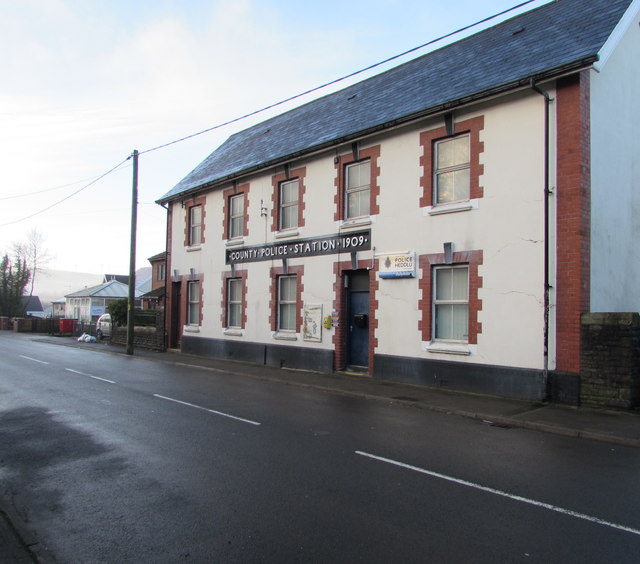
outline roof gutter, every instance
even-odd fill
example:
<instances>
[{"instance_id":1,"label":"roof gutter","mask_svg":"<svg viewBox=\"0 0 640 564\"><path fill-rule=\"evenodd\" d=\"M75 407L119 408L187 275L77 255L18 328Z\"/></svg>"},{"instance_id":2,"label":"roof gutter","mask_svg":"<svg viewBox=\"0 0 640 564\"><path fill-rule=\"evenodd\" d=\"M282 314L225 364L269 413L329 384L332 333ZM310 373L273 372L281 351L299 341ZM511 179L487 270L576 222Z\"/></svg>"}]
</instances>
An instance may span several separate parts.
<instances>
[{"instance_id":1,"label":"roof gutter","mask_svg":"<svg viewBox=\"0 0 640 564\"><path fill-rule=\"evenodd\" d=\"M180 200L199 192L212 190L221 185L256 172L316 153L384 131L421 119L435 115L510 92L531 88L531 85L558 78L590 68L599 59L596 54L553 69L503 84L498 86L456 99L374 126L292 153L249 167L183 191L169 197L156 200L159 205Z\"/></svg>"}]
</instances>

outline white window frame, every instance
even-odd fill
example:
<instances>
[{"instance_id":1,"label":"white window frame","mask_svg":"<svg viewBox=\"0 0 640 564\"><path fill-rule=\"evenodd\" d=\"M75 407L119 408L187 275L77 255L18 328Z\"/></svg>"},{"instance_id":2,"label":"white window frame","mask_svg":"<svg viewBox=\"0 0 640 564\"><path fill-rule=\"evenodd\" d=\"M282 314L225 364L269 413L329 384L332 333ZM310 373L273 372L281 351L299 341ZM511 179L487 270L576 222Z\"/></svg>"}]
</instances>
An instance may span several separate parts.
<instances>
[{"instance_id":1,"label":"white window frame","mask_svg":"<svg viewBox=\"0 0 640 564\"><path fill-rule=\"evenodd\" d=\"M242 329L242 302L243 282L242 278L228 278L227 283L227 328L232 329ZM233 294L231 290L232 285L237 285L239 285L239 295L236 300L231 298ZM237 324L232 324L232 309L237 310L238 314Z\"/></svg>"},{"instance_id":2,"label":"white window frame","mask_svg":"<svg viewBox=\"0 0 640 564\"><path fill-rule=\"evenodd\" d=\"M366 217L370 216L371 172L371 159L364 160L348 164L345 167L344 178L344 216L346 220L361 217ZM350 186L350 170L366 165L369 167L369 183L356 186ZM352 196L356 196L360 197L363 192L366 192L367 212L362 214L350 215L349 210L349 201Z\"/></svg>"},{"instance_id":3,"label":"white window frame","mask_svg":"<svg viewBox=\"0 0 640 564\"><path fill-rule=\"evenodd\" d=\"M159 263L157 266L157 280L160 281L164 281L166 278L166 263Z\"/></svg>"},{"instance_id":4,"label":"white window frame","mask_svg":"<svg viewBox=\"0 0 640 564\"><path fill-rule=\"evenodd\" d=\"M189 207L189 245L191 246L200 245L202 241L202 216L203 210L201 204L200 204ZM195 219L194 214L199 213L200 217Z\"/></svg>"},{"instance_id":5,"label":"white window frame","mask_svg":"<svg viewBox=\"0 0 640 564\"><path fill-rule=\"evenodd\" d=\"M433 182L433 202L437 205L444 205L456 202L462 202L470 200L471 184L471 141L469 132L464 134L439 140L434 143L433 156L434 169ZM444 200L439 198L439 180L441 175L458 172L464 170L469 170L469 181L465 196L461 197ZM438 159L440 146L444 144L467 138L467 149L469 157L468 161L454 164L447 167L438 168Z\"/></svg>"},{"instance_id":6,"label":"white window frame","mask_svg":"<svg viewBox=\"0 0 640 564\"><path fill-rule=\"evenodd\" d=\"M297 304L298 278L296 274L289 274L287 275L278 275L277 280L278 287L277 288L277 331L280 332L294 333L296 331L297 321ZM282 284L284 279L292 279L295 281L294 294L293 299L284 300L282 296ZM284 306L288 309L293 308L294 312L293 323L293 327L283 327L283 319L282 310Z\"/></svg>"},{"instance_id":7,"label":"white window frame","mask_svg":"<svg viewBox=\"0 0 640 564\"><path fill-rule=\"evenodd\" d=\"M194 326L200 326L200 311L201 289L200 281L189 281L187 287L187 297L188 301L187 314L187 325ZM197 295L195 295L193 289L197 287Z\"/></svg>"},{"instance_id":8,"label":"white window frame","mask_svg":"<svg viewBox=\"0 0 640 564\"><path fill-rule=\"evenodd\" d=\"M228 235L229 239L239 238L244 235L245 209L245 202L244 193L234 195L230 196L228 201L229 207L229 216ZM239 211L234 210L234 202L241 202L241 207Z\"/></svg>"},{"instance_id":9,"label":"white window frame","mask_svg":"<svg viewBox=\"0 0 640 564\"><path fill-rule=\"evenodd\" d=\"M279 230L293 229L298 227L298 212L300 189L299 179L288 180L280 183L279 188ZM296 188L297 196L295 200L288 202L284 202L283 194L286 186L295 184ZM285 211L287 210L295 207L295 213L293 213L293 223L290 225L284 225Z\"/></svg>"},{"instance_id":10,"label":"white window frame","mask_svg":"<svg viewBox=\"0 0 640 564\"><path fill-rule=\"evenodd\" d=\"M432 274L433 279L432 284L432 327L433 341L457 343L468 343L469 325L469 265L464 264L460 265L445 265L434 267ZM436 311L439 306L452 306L454 305L462 305L466 306L466 315L467 333L464 339L454 339L450 337L442 337L438 336L437 319ZM462 268L467 272L466 299L438 299L437 287L438 271L453 270L461 270Z\"/></svg>"}]
</instances>

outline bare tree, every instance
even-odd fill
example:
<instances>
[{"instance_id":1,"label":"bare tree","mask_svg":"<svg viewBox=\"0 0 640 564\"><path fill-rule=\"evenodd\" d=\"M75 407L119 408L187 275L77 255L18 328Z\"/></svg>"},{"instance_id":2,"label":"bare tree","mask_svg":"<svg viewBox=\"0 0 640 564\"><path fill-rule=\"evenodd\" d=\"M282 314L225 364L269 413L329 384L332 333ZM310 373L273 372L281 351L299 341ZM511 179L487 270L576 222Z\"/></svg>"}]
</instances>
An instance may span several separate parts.
<instances>
[{"instance_id":1,"label":"bare tree","mask_svg":"<svg viewBox=\"0 0 640 564\"><path fill-rule=\"evenodd\" d=\"M43 271L48 263L54 258L47 250L44 245L45 238L38 230L34 228L28 234L26 242L13 243L13 252L15 256L21 257L26 261L26 265L31 273L29 297L33 295L35 281L37 274Z\"/></svg>"}]
</instances>

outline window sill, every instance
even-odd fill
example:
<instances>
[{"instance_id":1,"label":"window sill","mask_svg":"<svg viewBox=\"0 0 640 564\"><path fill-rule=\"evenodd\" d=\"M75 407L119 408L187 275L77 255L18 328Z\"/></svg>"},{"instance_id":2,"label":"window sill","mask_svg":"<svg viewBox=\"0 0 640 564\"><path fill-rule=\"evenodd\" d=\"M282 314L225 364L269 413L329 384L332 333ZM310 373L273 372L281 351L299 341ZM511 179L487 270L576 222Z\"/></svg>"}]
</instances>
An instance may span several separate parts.
<instances>
[{"instance_id":1,"label":"window sill","mask_svg":"<svg viewBox=\"0 0 640 564\"><path fill-rule=\"evenodd\" d=\"M238 246L243 245L245 241L244 242L244 237L236 237L238 238L228 239L224 242L227 247Z\"/></svg>"},{"instance_id":2,"label":"window sill","mask_svg":"<svg viewBox=\"0 0 640 564\"><path fill-rule=\"evenodd\" d=\"M450 203L431 206L425 208L425 215L437 215L467 211L478 208L478 201L477 200L468 200Z\"/></svg>"},{"instance_id":3,"label":"window sill","mask_svg":"<svg viewBox=\"0 0 640 564\"><path fill-rule=\"evenodd\" d=\"M197 245L191 245L186 247L186 252L193 252L200 251L202 247L201 243Z\"/></svg>"},{"instance_id":4,"label":"window sill","mask_svg":"<svg viewBox=\"0 0 640 564\"><path fill-rule=\"evenodd\" d=\"M223 333L226 336L235 336L240 337L244 336L244 331L241 329L232 328L234 329L225 329Z\"/></svg>"},{"instance_id":5,"label":"window sill","mask_svg":"<svg viewBox=\"0 0 640 564\"><path fill-rule=\"evenodd\" d=\"M339 230L370 225L374 222L373 216L368 216L364 217L354 218L343 220L339 223Z\"/></svg>"},{"instance_id":6,"label":"window sill","mask_svg":"<svg viewBox=\"0 0 640 564\"><path fill-rule=\"evenodd\" d=\"M295 229L276 231L274 237L277 239L287 238L290 237L299 236L299 231L296 227Z\"/></svg>"},{"instance_id":7,"label":"window sill","mask_svg":"<svg viewBox=\"0 0 640 564\"><path fill-rule=\"evenodd\" d=\"M185 325L184 328L184 332L187 333L199 333L200 331L200 327L195 325Z\"/></svg>"},{"instance_id":8,"label":"window sill","mask_svg":"<svg viewBox=\"0 0 640 564\"><path fill-rule=\"evenodd\" d=\"M273 338L277 340L293 341L297 341L298 337L296 333L292 332L276 332L273 334Z\"/></svg>"},{"instance_id":9,"label":"window sill","mask_svg":"<svg viewBox=\"0 0 640 564\"><path fill-rule=\"evenodd\" d=\"M436 353L456 355L467 356L471 355L471 351L468 343L460 343L437 341L432 341L425 344L425 350L430 353Z\"/></svg>"}]
</instances>

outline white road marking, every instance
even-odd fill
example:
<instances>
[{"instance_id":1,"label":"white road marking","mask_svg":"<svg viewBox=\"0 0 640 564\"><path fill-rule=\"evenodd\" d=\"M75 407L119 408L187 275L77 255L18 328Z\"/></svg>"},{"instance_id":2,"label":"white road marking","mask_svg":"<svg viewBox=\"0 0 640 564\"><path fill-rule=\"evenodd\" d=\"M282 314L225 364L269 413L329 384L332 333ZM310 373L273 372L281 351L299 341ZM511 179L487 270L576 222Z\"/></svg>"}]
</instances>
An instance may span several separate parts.
<instances>
[{"instance_id":1,"label":"white road marking","mask_svg":"<svg viewBox=\"0 0 640 564\"><path fill-rule=\"evenodd\" d=\"M154 394L154 397L174 402L180 404L203 410L211 413L225 417L243 422L254 425L261 425L261 423L246 419L203 407L198 405L167 397L158 394Z\"/></svg>"},{"instance_id":2,"label":"white road marking","mask_svg":"<svg viewBox=\"0 0 640 564\"><path fill-rule=\"evenodd\" d=\"M424 474L433 477L493 494L499 496L556 512L562 514L626 532L640 536L640 530L626 526L606 521L602 519L550 504L534 500L478 484L432 471L383 457L360 451L354 451L359 455L390 464Z\"/></svg>"},{"instance_id":3,"label":"white road marking","mask_svg":"<svg viewBox=\"0 0 640 564\"><path fill-rule=\"evenodd\" d=\"M47 365L50 363L30 357L22 355L18 355L22 358L33 361L39 363Z\"/></svg>"},{"instance_id":4,"label":"white road marking","mask_svg":"<svg viewBox=\"0 0 640 564\"><path fill-rule=\"evenodd\" d=\"M75 369L66 368L65 370L73 373L91 378L97 380L112 384L113 384L117 383L113 381L108 379L99 377L89 374L74 370Z\"/></svg>"}]
</instances>

